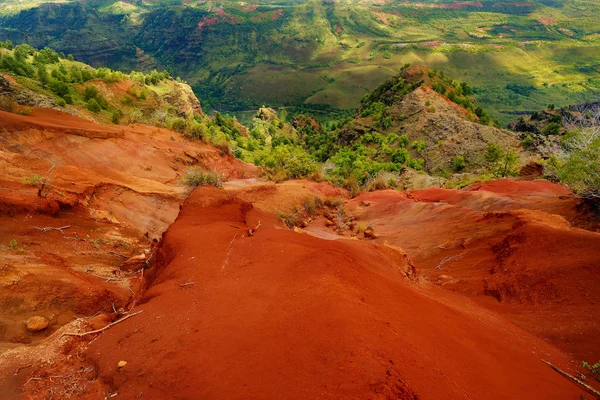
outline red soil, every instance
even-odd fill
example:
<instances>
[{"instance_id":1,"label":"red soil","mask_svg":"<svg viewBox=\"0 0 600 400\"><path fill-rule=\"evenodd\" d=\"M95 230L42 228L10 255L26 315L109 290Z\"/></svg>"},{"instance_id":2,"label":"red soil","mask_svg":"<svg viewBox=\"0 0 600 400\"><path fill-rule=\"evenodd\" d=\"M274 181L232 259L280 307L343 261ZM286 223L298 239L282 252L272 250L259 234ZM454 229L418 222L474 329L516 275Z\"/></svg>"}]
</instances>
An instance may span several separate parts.
<instances>
[{"instance_id":1,"label":"red soil","mask_svg":"<svg viewBox=\"0 0 600 400\"><path fill-rule=\"evenodd\" d=\"M37 110L29 117L0 113L0 170L0 291L0 392L4 398L55 399L141 398L148 399L236 398L553 399L586 399L581 389L541 362L543 358L574 374L582 359L593 362L600 358L598 262L600 258L600 234L573 225L589 227L567 189L544 181L494 181L461 191L433 189L403 193L389 190L367 193L348 201L346 191L322 183L295 181L279 184L234 179L221 190L206 187L194 190L179 210L186 192L179 181L184 170L194 164L218 168L230 179L256 174L252 168L204 144L183 139L176 132L144 126L102 126L54 112ZM291 209L314 197L343 199L360 224L372 226L379 237L371 241L343 239L333 233L325 239L285 229L274 213ZM26 333L23 322L34 314L50 318L50 328L41 334ZM124 257L147 253L151 266L130 271L121 264ZM62 334L98 329L127 313L142 312L98 334L78 337ZM23 184L23 178L36 174L51 176L43 190ZM35 228L69 226L63 232L42 232ZM7 247L14 238L25 251ZM159 244L151 242L169 225ZM70 320L102 312L94 318Z\"/></svg>"},{"instance_id":2,"label":"red soil","mask_svg":"<svg viewBox=\"0 0 600 400\"><path fill-rule=\"evenodd\" d=\"M180 181L186 169L193 165L216 168L228 178L256 175L254 169L229 156L221 156L217 150L206 144L188 141L175 132L141 125L128 126L100 125L52 110L34 109L30 117L0 112L0 242L0 351L25 343L38 342L78 316L87 316L127 304L131 293L128 288L139 286L139 276L135 274L121 274L119 267L125 258L142 253L152 247L152 238L159 237L176 217L188 190ZM50 320L50 328L41 333L31 334L25 330L24 321L35 315L42 315ZM23 183L35 175L48 178L44 187L39 182ZM56 231L43 232L36 228L70 226L62 232Z\"/></svg>"},{"instance_id":3,"label":"red soil","mask_svg":"<svg viewBox=\"0 0 600 400\"><path fill-rule=\"evenodd\" d=\"M377 241L390 243L402 247L414 260L428 280L471 297L480 303L507 316L517 324L571 353L578 359L590 360L600 358L600 311L596 305L600 298L600 288L596 283L600 277L600 234L574 227L568 221L579 223L581 218L577 210L578 201L570 196L566 188L544 181L522 182L502 180L476 186L463 191L436 189L411 192L406 194L390 191L363 194L350 202L350 209L357 214L363 223L372 225L379 236ZM361 201L371 203L370 207L360 207Z\"/></svg>"},{"instance_id":4,"label":"red soil","mask_svg":"<svg viewBox=\"0 0 600 400\"><path fill-rule=\"evenodd\" d=\"M272 216L213 188L196 190L187 201L178 218L165 234L156 264L146 276L148 288L135 308L143 313L106 331L82 355L98 368L98 379L104 383L104 393L117 393L124 398L292 398L507 399L517 398L548 399L576 398L581 391L539 361L543 357L566 368L569 360L552 346L465 299L418 282L415 268L399 248L353 241L327 241L277 228ZM253 236L245 236L246 227L254 227L262 222ZM87 392L79 398L93 398L94 392ZM116 364L123 359L128 365L119 369Z\"/></svg>"}]
</instances>

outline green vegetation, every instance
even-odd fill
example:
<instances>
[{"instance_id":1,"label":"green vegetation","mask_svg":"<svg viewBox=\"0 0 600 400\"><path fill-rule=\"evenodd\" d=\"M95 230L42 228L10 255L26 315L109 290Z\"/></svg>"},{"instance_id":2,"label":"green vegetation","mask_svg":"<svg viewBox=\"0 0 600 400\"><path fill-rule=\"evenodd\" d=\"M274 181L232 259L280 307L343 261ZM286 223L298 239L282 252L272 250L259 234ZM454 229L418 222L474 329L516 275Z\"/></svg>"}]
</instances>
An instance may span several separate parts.
<instances>
[{"instance_id":1,"label":"green vegetation","mask_svg":"<svg viewBox=\"0 0 600 400\"><path fill-rule=\"evenodd\" d=\"M513 118L510 112L540 109L549 103L560 106L582 103L599 95L600 89L599 19L600 5L594 2L529 0L519 7L494 0L458 4L448 7L436 0L425 0L418 2L319 2L308 0L265 1L253 4L172 1L122 2L111 0L92 2L63 0L46 3L39 0L7 0L0 3L0 38L13 40L2 45L7 49L27 39L35 47L51 47L96 66L103 65L126 71L164 67L172 74L181 76L192 85L206 110L215 109L224 112L239 112L257 108L262 105L355 108L363 96L397 71L397 66L409 62L445 70L462 81L469 81L473 86L461 88L465 95L469 88L480 105L490 111L490 116L505 124ZM37 73L7 60L26 75ZM439 91L450 90L435 84Z\"/></svg>"},{"instance_id":2,"label":"green vegetation","mask_svg":"<svg viewBox=\"0 0 600 400\"><path fill-rule=\"evenodd\" d=\"M456 156L453 160L452 164L452 168L456 171L460 171L462 170L466 167L466 163L465 160L463 156Z\"/></svg>"},{"instance_id":3,"label":"green vegetation","mask_svg":"<svg viewBox=\"0 0 600 400\"><path fill-rule=\"evenodd\" d=\"M582 362L582 366L585 370L586 369L590 371L591 378L592 377L597 380L600 381L600 361L592 365L584 361Z\"/></svg>"},{"instance_id":4,"label":"green vegetation","mask_svg":"<svg viewBox=\"0 0 600 400\"><path fill-rule=\"evenodd\" d=\"M490 143L486 151L485 156L486 160L490 163L492 173L497 177L505 177L518 174L515 168L518 162L518 155L512 150L508 150L502 149L497 143Z\"/></svg>"},{"instance_id":5,"label":"green vegetation","mask_svg":"<svg viewBox=\"0 0 600 400\"><path fill-rule=\"evenodd\" d=\"M223 178L219 175L217 171L207 171L199 167L191 167L186 173L184 180L186 184L191 186L208 185L218 187L222 187Z\"/></svg>"}]
</instances>

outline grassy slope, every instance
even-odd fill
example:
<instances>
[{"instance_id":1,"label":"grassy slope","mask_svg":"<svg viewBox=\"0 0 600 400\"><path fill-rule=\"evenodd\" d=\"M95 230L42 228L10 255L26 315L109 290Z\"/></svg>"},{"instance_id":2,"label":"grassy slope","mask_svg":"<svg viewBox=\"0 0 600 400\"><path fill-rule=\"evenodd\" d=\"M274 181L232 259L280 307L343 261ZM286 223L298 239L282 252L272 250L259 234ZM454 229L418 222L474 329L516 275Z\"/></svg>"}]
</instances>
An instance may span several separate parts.
<instances>
[{"instance_id":1,"label":"grassy slope","mask_svg":"<svg viewBox=\"0 0 600 400\"><path fill-rule=\"evenodd\" d=\"M483 1L484 8L443 9L438 2L422 1L436 6L425 8L414 5L339 2L330 4L311 0L272 4L262 0L256 9L228 1L171 7L169 13L146 2L142 5L108 1L99 3L96 11L84 6L81 12L88 16L79 28L80 35L64 34L61 18L52 19L52 13L20 21L15 15L4 18L0 25L12 28L0 32L3 37L19 41L19 30L28 32L37 47L48 43L59 50L71 52L85 61L127 69L163 66L192 84L199 96L220 110L241 110L263 105L308 104L326 104L341 108L356 107L361 98L406 62L418 63L444 70L475 85L477 100L504 124L514 118L509 112L539 109L549 103L562 105L581 102L598 96L600 89L600 74L596 67L600 59L600 24L597 20L600 6L592 1L557 0L531 1L532 7L496 7L497 2ZM533 87L524 95L506 87L507 83ZM25 8L38 5L34 2L19 2L18 7ZM8 2L0 10L4 14L17 2ZM198 29L198 23L207 19L209 23Z\"/></svg>"}]
</instances>

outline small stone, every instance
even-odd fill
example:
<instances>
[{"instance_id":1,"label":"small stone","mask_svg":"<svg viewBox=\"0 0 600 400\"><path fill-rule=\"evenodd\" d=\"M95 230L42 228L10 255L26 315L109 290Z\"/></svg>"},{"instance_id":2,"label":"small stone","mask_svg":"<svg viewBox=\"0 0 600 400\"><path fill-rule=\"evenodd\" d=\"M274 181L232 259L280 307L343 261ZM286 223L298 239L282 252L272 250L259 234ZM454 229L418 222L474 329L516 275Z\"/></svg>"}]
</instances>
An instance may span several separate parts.
<instances>
[{"instance_id":1,"label":"small stone","mask_svg":"<svg viewBox=\"0 0 600 400\"><path fill-rule=\"evenodd\" d=\"M125 367L124 366L128 363L125 361L119 361L117 365L118 367L119 368Z\"/></svg>"},{"instance_id":2,"label":"small stone","mask_svg":"<svg viewBox=\"0 0 600 400\"><path fill-rule=\"evenodd\" d=\"M26 323L26 326L29 331L36 332L46 329L48 327L49 323L47 319L41 316L36 316L29 318Z\"/></svg>"},{"instance_id":3,"label":"small stone","mask_svg":"<svg viewBox=\"0 0 600 400\"><path fill-rule=\"evenodd\" d=\"M364 232L364 237L367 238L373 238L371 239L377 238L377 236L374 231L373 228L369 227Z\"/></svg>"}]
</instances>

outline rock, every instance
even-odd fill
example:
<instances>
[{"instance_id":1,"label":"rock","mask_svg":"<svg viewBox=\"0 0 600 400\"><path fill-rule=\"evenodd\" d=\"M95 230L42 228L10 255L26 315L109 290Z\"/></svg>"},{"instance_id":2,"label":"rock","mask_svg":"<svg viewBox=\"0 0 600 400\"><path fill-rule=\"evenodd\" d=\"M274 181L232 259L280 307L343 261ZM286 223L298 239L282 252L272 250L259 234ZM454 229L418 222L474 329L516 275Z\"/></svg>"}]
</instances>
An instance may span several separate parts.
<instances>
[{"instance_id":1,"label":"rock","mask_svg":"<svg viewBox=\"0 0 600 400\"><path fill-rule=\"evenodd\" d=\"M365 238L369 238L373 239L377 238L377 236L374 231L373 228L369 227L364 231L364 236Z\"/></svg>"},{"instance_id":2,"label":"rock","mask_svg":"<svg viewBox=\"0 0 600 400\"><path fill-rule=\"evenodd\" d=\"M450 276L446 275L440 275L436 280L436 285L445 286L443 285L449 284L456 283L456 280Z\"/></svg>"},{"instance_id":3,"label":"rock","mask_svg":"<svg viewBox=\"0 0 600 400\"><path fill-rule=\"evenodd\" d=\"M29 331L33 332L37 332L45 329L48 327L49 323L47 319L41 316L36 316L29 318L26 323L26 327Z\"/></svg>"},{"instance_id":4,"label":"rock","mask_svg":"<svg viewBox=\"0 0 600 400\"><path fill-rule=\"evenodd\" d=\"M146 266L146 254L142 254L136 255L129 258L119 267L122 271L131 272L138 271Z\"/></svg>"},{"instance_id":5,"label":"rock","mask_svg":"<svg viewBox=\"0 0 600 400\"><path fill-rule=\"evenodd\" d=\"M119 368L125 367L124 366L128 363L125 361L119 361L117 365L118 367Z\"/></svg>"},{"instance_id":6,"label":"rock","mask_svg":"<svg viewBox=\"0 0 600 400\"><path fill-rule=\"evenodd\" d=\"M30 344L32 342L31 338L27 335L26 334L23 334L15 336L9 339L9 342L14 343L26 344Z\"/></svg>"},{"instance_id":7,"label":"rock","mask_svg":"<svg viewBox=\"0 0 600 400\"><path fill-rule=\"evenodd\" d=\"M539 177L543 174L544 166L536 162L531 162L521 168L519 172L519 176L526 179L531 180L537 179Z\"/></svg>"},{"instance_id":8,"label":"rock","mask_svg":"<svg viewBox=\"0 0 600 400\"><path fill-rule=\"evenodd\" d=\"M336 225L335 222L328 219L325 222L325 226L327 227L331 227Z\"/></svg>"}]
</instances>

